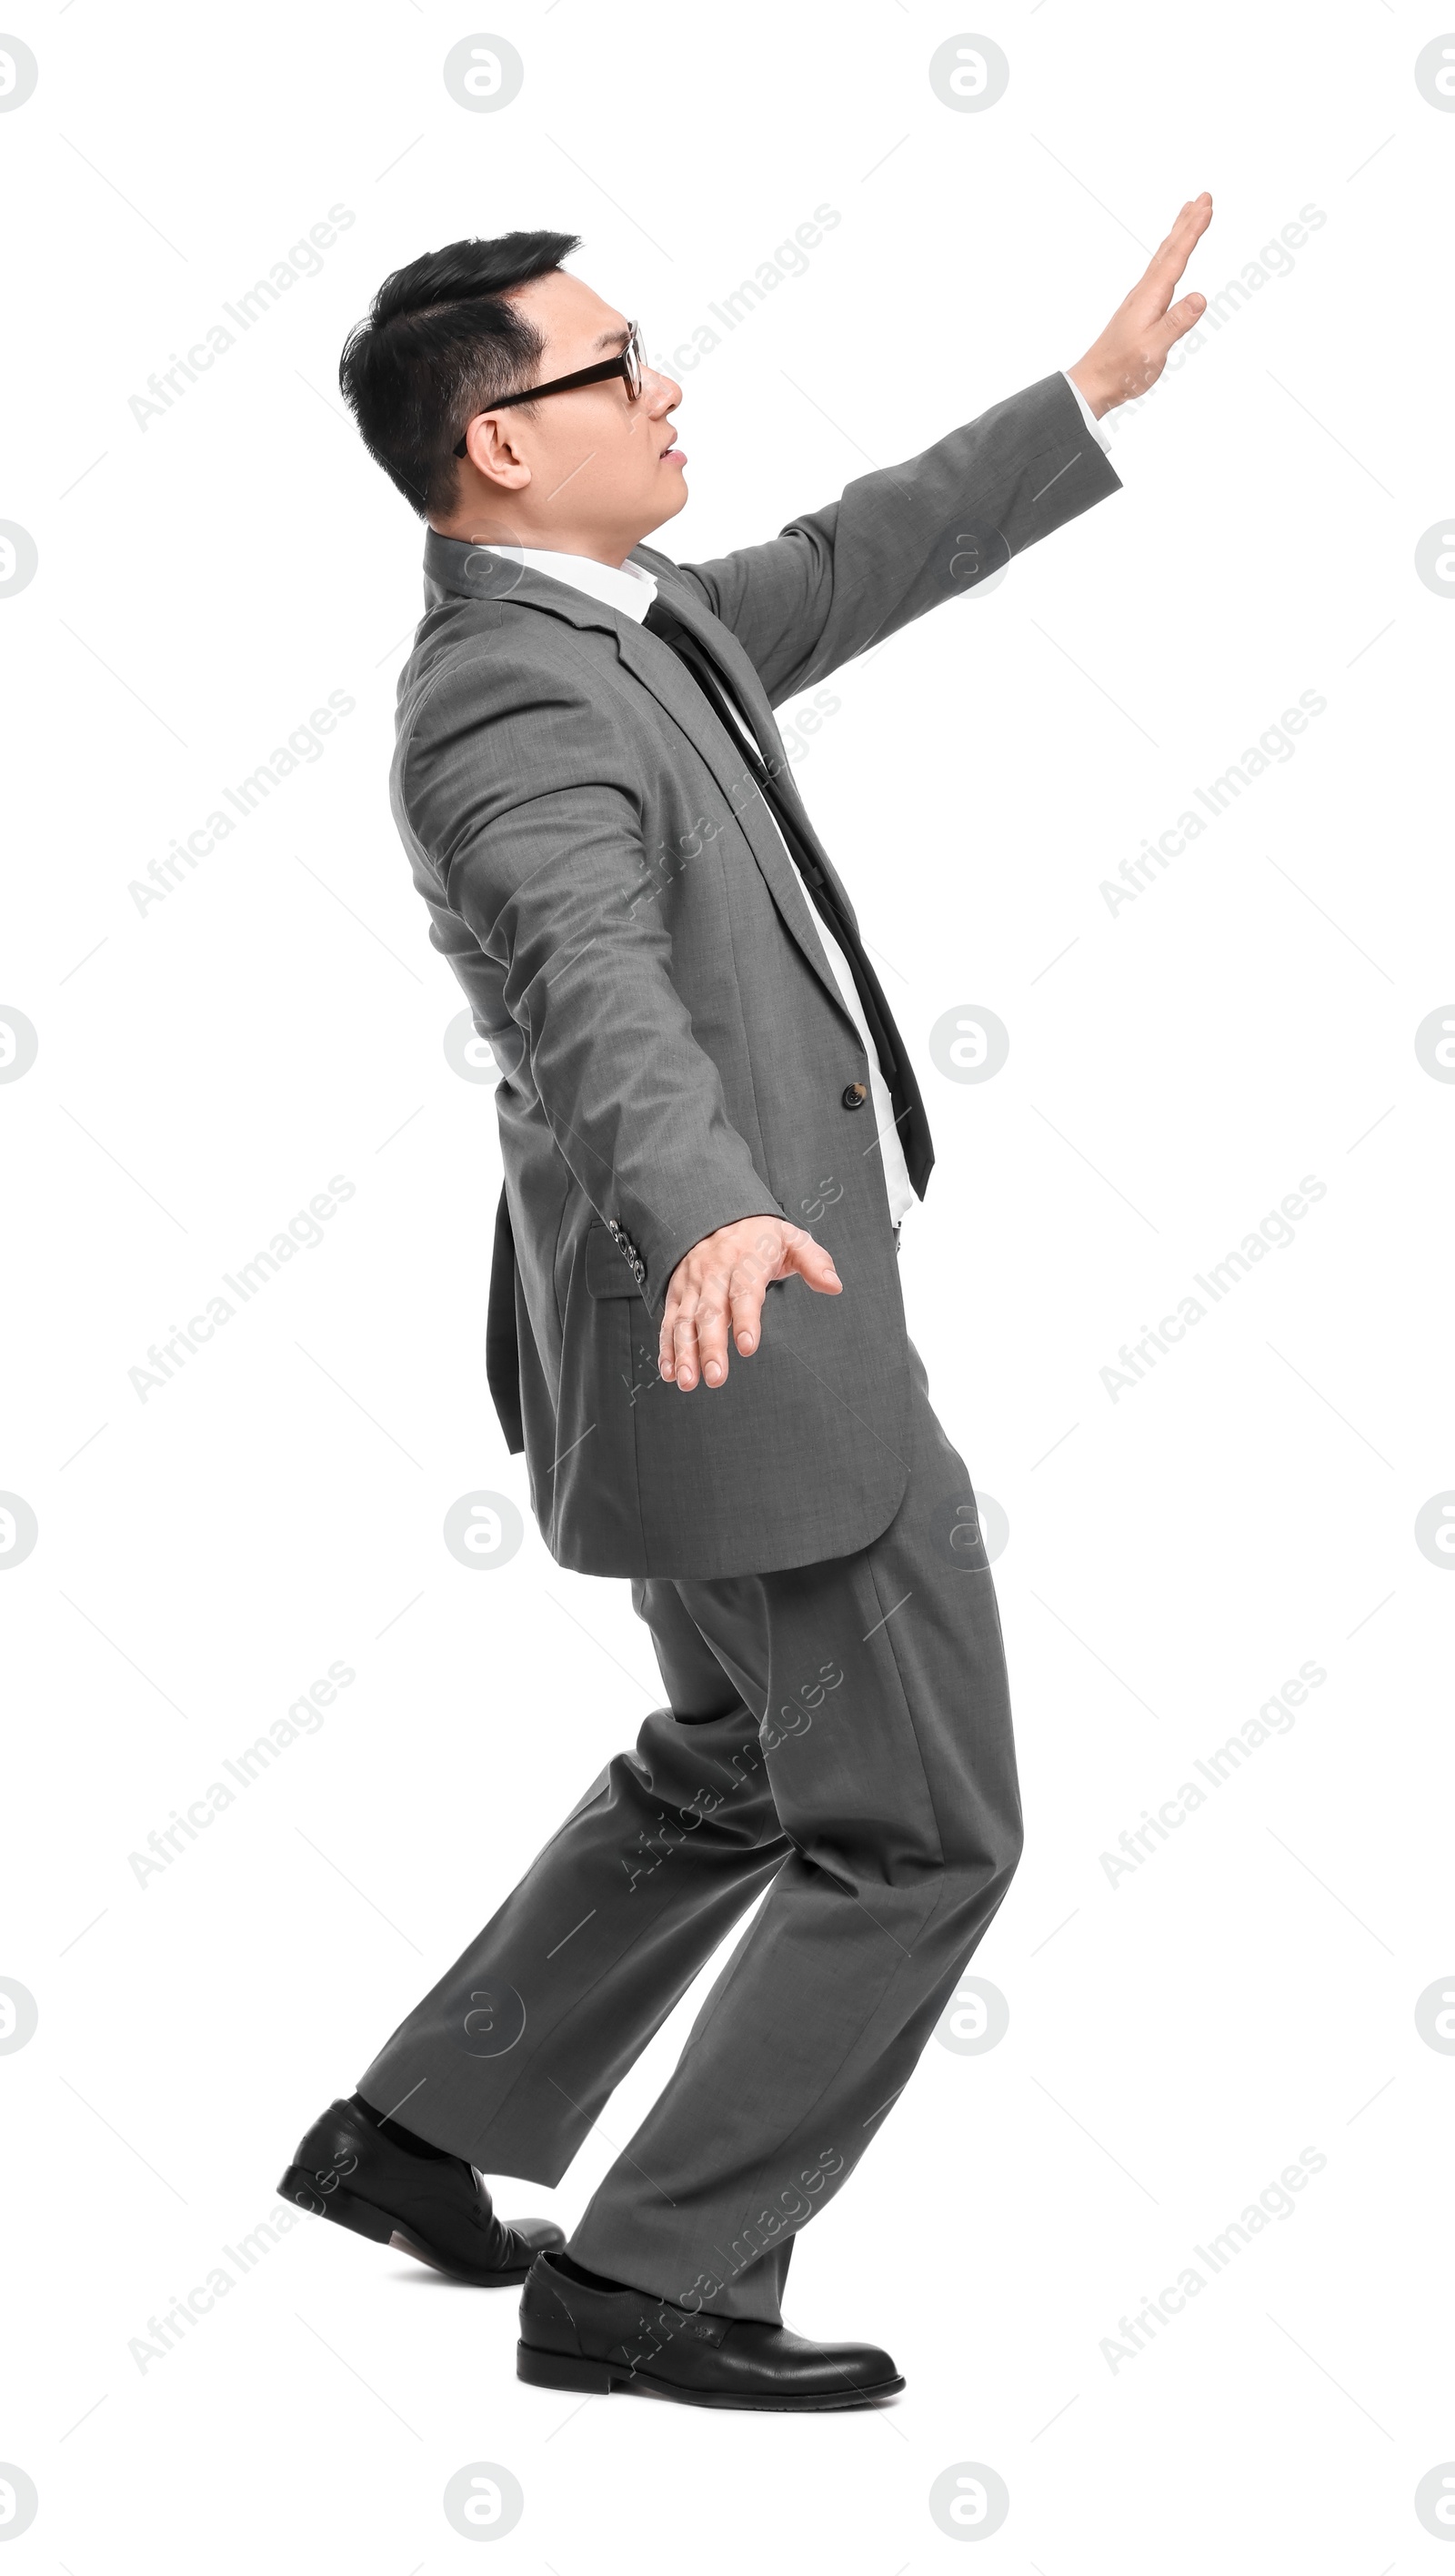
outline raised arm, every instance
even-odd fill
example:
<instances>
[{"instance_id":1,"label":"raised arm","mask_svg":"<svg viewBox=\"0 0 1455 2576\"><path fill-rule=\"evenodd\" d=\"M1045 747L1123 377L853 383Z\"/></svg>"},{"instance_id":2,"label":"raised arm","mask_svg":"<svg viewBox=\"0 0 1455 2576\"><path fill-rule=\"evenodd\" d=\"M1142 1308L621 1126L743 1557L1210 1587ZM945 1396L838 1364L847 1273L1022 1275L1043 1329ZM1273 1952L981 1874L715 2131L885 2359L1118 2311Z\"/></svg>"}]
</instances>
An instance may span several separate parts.
<instances>
[{"instance_id":1,"label":"raised arm","mask_svg":"<svg viewBox=\"0 0 1455 2576\"><path fill-rule=\"evenodd\" d=\"M934 606L960 593L1121 486L1062 375L1058 372L1000 403L907 462L856 478L836 502L791 522L775 540L682 569L748 652L774 705L811 684ZM1184 208L1148 268L1071 376L1096 417L1146 391L1161 373L1168 351L1206 309L1200 293L1171 301L1191 250L1212 217L1206 194Z\"/></svg>"},{"instance_id":2,"label":"raised arm","mask_svg":"<svg viewBox=\"0 0 1455 2576\"><path fill-rule=\"evenodd\" d=\"M683 566L708 605L743 645L776 706L919 616L999 569L1014 555L1120 487L1119 479L1086 425L1064 376L1056 374L995 406L906 463L859 477L833 502L790 523L777 538L708 563Z\"/></svg>"}]
</instances>

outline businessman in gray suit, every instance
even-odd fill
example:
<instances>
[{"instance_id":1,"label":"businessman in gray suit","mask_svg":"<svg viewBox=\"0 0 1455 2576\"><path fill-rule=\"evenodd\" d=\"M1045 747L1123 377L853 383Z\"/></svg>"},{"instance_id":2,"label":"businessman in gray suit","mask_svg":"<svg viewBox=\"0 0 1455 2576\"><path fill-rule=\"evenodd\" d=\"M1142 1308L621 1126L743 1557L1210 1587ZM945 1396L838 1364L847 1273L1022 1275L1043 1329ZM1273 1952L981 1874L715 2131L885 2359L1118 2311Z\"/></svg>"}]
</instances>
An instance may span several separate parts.
<instances>
[{"instance_id":1,"label":"businessman in gray suit","mask_svg":"<svg viewBox=\"0 0 1455 2576\"><path fill-rule=\"evenodd\" d=\"M807 2410L871 2404L905 2384L888 2354L867 2343L814 2344L785 2329L780 2306L794 2234L838 2192L891 2109L1013 1875L1022 1827L1000 1629L969 1473L936 1419L900 1299L898 1235L934 1161L923 1100L844 888L791 780L773 710L1118 489L1097 421L1148 388L1204 301L1174 294L1212 204L1190 203L1089 353L751 548L682 566L644 542L686 502L675 382L646 362L636 327L561 265L578 244L550 232L457 243L391 276L345 350L340 379L370 451L427 523L424 617L400 681L392 805L435 942L495 1055L503 1174L487 1325L488 1381L548 1547L564 1567L627 1578L660 1665L666 1702L589 1787L480 1934L301 2143L280 2187L303 2205L475 2282L524 2281L518 2373L551 2389L646 2392L704 2405ZM494 2215L484 2171L556 2185L627 2069L746 1909L765 1899L707 1996L673 2076L573 2231ZM865 388L896 373L882 343L848 353Z\"/></svg>"}]
</instances>

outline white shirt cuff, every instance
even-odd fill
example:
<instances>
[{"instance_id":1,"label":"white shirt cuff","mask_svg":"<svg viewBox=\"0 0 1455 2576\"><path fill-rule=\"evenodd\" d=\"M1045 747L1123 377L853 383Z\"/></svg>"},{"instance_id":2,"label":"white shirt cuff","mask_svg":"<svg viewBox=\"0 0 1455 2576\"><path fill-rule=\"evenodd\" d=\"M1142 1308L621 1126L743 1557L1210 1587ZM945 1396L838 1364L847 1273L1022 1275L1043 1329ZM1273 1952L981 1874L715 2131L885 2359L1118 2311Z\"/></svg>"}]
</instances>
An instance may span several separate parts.
<instances>
[{"instance_id":1,"label":"white shirt cuff","mask_svg":"<svg viewBox=\"0 0 1455 2576\"><path fill-rule=\"evenodd\" d=\"M1081 391L1069 374L1064 371L1065 378L1076 401L1088 429L1104 452L1110 453L1110 441L1101 423L1092 412Z\"/></svg>"}]
</instances>

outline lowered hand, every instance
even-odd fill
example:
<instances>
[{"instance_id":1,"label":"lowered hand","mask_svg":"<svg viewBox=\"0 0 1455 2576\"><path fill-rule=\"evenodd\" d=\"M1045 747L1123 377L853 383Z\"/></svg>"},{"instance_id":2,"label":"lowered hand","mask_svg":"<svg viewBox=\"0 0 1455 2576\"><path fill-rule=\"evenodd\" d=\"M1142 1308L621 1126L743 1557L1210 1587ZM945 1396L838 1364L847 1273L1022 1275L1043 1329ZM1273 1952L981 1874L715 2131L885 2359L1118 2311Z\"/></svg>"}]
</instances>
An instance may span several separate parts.
<instances>
[{"instance_id":1,"label":"lowered hand","mask_svg":"<svg viewBox=\"0 0 1455 2576\"><path fill-rule=\"evenodd\" d=\"M769 1283L798 1274L818 1293L837 1295L843 1289L832 1259L805 1229L771 1216L753 1216L726 1225L694 1245L675 1268L668 1286L659 1345L659 1373L686 1393L702 1378L712 1388L727 1379L729 1330L738 1355L749 1357L759 1344L763 1300Z\"/></svg>"}]
</instances>

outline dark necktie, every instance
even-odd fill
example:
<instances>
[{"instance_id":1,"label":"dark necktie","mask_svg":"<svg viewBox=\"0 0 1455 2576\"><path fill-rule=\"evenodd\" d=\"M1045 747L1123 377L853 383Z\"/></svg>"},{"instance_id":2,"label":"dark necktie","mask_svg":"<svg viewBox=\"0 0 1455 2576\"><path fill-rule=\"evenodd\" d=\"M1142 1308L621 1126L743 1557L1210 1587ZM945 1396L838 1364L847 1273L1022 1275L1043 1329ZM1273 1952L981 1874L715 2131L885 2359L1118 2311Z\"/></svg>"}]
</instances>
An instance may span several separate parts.
<instances>
[{"instance_id":1,"label":"dark necktie","mask_svg":"<svg viewBox=\"0 0 1455 2576\"><path fill-rule=\"evenodd\" d=\"M703 644L658 598L650 605L644 624L676 653L743 754L818 913L847 959L895 1112L895 1120L911 1184L922 1198L936 1157L917 1080L876 973L821 864L806 842L788 796L762 755L750 720L725 674Z\"/></svg>"}]
</instances>

